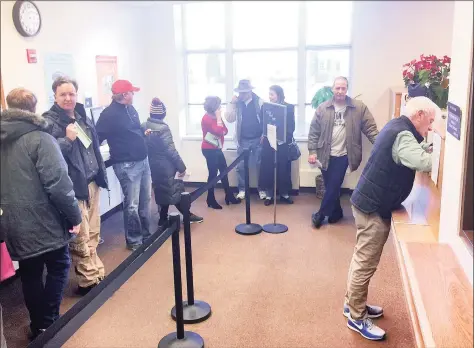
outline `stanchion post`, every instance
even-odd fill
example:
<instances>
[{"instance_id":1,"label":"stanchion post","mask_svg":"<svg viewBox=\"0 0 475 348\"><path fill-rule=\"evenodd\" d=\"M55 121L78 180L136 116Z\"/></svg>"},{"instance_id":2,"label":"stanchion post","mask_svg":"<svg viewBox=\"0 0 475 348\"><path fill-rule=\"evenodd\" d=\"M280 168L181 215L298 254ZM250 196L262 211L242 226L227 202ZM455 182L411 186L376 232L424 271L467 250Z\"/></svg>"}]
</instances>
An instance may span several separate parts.
<instances>
[{"instance_id":1,"label":"stanchion post","mask_svg":"<svg viewBox=\"0 0 475 348\"><path fill-rule=\"evenodd\" d=\"M179 215L175 213L170 215L170 221L171 225L176 224L177 228L172 235L172 253L174 277L175 297L176 319L176 332L171 333L164 337L158 344L158 348L172 348L176 347L197 348L204 348L204 341L201 336L193 332L188 331L184 331L184 319L183 310L182 289L181 272L180 249L179 241L180 219Z\"/></svg>"},{"instance_id":2,"label":"stanchion post","mask_svg":"<svg viewBox=\"0 0 475 348\"><path fill-rule=\"evenodd\" d=\"M184 323L189 324L198 323L207 320L211 315L211 308L209 304L203 301L195 300L194 295L193 265L192 256L191 230L190 219L191 197L189 192L183 192L181 195L180 207L182 211L183 216L184 230L185 250L186 277L187 285L187 301L183 302L183 317ZM175 306L171 311L171 315L174 320L177 320L177 309Z\"/></svg>"},{"instance_id":3,"label":"stanchion post","mask_svg":"<svg viewBox=\"0 0 475 348\"><path fill-rule=\"evenodd\" d=\"M235 229L236 233L244 235L252 235L259 234L262 230L262 226L255 224L251 223L250 195L249 170L249 165L250 149L245 149L244 152L244 159L243 157L244 162L245 194L246 216L246 223L238 225Z\"/></svg>"},{"instance_id":4,"label":"stanchion post","mask_svg":"<svg viewBox=\"0 0 475 348\"><path fill-rule=\"evenodd\" d=\"M249 170L249 166L250 150L246 148L244 156L244 162L245 184L245 199L246 219L246 223L247 225L251 224L251 220L250 199L250 183Z\"/></svg>"}]
</instances>

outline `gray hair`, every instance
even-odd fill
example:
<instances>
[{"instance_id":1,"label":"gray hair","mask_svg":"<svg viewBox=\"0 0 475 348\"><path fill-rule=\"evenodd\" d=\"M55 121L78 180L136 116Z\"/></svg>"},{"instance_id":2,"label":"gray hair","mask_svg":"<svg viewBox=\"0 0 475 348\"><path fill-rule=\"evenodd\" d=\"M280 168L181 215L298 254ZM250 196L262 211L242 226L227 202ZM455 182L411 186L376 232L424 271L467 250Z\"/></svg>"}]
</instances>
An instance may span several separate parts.
<instances>
[{"instance_id":1,"label":"gray hair","mask_svg":"<svg viewBox=\"0 0 475 348\"><path fill-rule=\"evenodd\" d=\"M78 90L78 86L77 81L66 76L58 76L54 81L52 87L53 92L56 93L57 88L62 85L65 84L72 84L77 92Z\"/></svg>"},{"instance_id":2,"label":"gray hair","mask_svg":"<svg viewBox=\"0 0 475 348\"><path fill-rule=\"evenodd\" d=\"M441 112L440 108L432 101L428 98L423 96L416 97L410 98L406 104L405 109L408 117L411 118L417 115L421 111L425 113L425 114L429 114L434 113L434 115Z\"/></svg>"},{"instance_id":3,"label":"gray hair","mask_svg":"<svg viewBox=\"0 0 475 348\"><path fill-rule=\"evenodd\" d=\"M338 76L334 79L333 86L335 86L335 82L338 80L342 80L346 81L347 87L349 86L349 83L347 78L343 76Z\"/></svg>"},{"instance_id":4,"label":"gray hair","mask_svg":"<svg viewBox=\"0 0 475 348\"><path fill-rule=\"evenodd\" d=\"M119 102L123 100L124 98L124 97L123 93L118 93L120 94L114 94L112 95L112 99L117 102Z\"/></svg>"}]
</instances>

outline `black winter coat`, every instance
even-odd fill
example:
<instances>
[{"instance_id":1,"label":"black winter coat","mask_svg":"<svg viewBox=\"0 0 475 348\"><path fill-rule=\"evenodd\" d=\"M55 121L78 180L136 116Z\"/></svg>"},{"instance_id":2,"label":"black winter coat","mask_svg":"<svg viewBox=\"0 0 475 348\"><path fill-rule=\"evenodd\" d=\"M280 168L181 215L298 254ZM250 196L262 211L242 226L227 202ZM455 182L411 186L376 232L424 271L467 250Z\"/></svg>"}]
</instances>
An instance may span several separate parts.
<instances>
[{"instance_id":1,"label":"black winter coat","mask_svg":"<svg viewBox=\"0 0 475 348\"><path fill-rule=\"evenodd\" d=\"M60 248L68 244L72 237L68 230L74 225L78 225L82 222L81 213L73 189L73 185L68 175L67 166L57 142L51 135L46 132L46 120L38 115L18 109L9 109L1 113L0 122L0 156L1 162L0 173L1 177L0 204L3 213L0 219L0 230L4 235L8 250L13 260L22 260L37 256Z\"/></svg>"},{"instance_id":2,"label":"black winter coat","mask_svg":"<svg viewBox=\"0 0 475 348\"><path fill-rule=\"evenodd\" d=\"M72 141L66 137L66 129L68 125L76 122L68 116L57 104L54 104L51 109L43 114L48 123L48 132L57 140L67 164L69 175L73 183L75 192L77 199L87 201L89 197L88 183L84 167L83 155L81 151L85 150L84 146L80 143L79 139ZM92 144L99 168L98 172L95 178L96 184L100 187L108 189L108 183L105 165L99 148L100 144L98 138L95 128L91 121L87 116L83 105L77 102L75 110L85 122L87 128L91 131L92 137Z\"/></svg>"},{"instance_id":3,"label":"black winter coat","mask_svg":"<svg viewBox=\"0 0 475 348\"><path fill-rule=\"evenodd\" d=\"M184 192L184 185L182 180L176 180L175 176L177 172L181 173L185 171L186 167L175 147L172 135L169 126L162 120L149 118L142 126L143 130L150 129L154 131L146 138L148 150L148 156L151 172L152 181L154 188L155 198L157 205L174 205L179 203L181 198L181 193Z\"/></svg>"}]
</instances>

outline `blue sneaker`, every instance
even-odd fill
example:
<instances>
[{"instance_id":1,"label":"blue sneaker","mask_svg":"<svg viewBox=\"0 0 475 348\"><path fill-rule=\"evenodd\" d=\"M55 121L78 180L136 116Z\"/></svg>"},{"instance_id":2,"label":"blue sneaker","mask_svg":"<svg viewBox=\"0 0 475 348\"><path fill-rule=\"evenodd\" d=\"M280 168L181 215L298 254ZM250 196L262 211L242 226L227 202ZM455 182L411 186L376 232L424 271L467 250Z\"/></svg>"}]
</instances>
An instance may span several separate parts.
<instances>
[{"instance_id":1,"label":"blue sneaker","mask_svg":"<svg viewBox=\"0 0 475 348\"><path fill-rule=\"evenodd\" d=\"M367 314L368 318L372 318L373 319L381 317L383 314L383 310L382 308L377 306L368 305L366 306L367 312ZM348 305L346 303L344 306L343 315L349 319L350 319L350 310Z\"/></svg>"},{"instance_id":2,"label":"blue sneaker","mask_svg":"<svg viewBox=\"0 0 475 348\"><path fill-rule=\"evenodd\" d=\"M354 320L350 318L347 322L347 326L352 330L357 332L365 338L369 340L381 340L385 338L385 331L373 324L372 319L368 318L361 320Z\"/></svg>"}]
</instances>

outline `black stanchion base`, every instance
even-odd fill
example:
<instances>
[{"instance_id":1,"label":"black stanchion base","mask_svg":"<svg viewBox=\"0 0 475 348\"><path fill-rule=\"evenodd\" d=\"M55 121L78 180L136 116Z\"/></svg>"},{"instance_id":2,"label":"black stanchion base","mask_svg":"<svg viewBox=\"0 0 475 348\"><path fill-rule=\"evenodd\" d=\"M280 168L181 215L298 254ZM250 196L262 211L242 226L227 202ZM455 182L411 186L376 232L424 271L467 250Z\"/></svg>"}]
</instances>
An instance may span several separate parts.
<instances>
[{"instance_id":1,"label":"black stanchion base","mask_svg":"<svg viewBox=\"0 0 475 348\"><path fill-rule=\"evenodd\" d=\"M204 348L204 342L203 338L199 335L193 332L185 331L185 336L182 340L177 338L177 333L175 332L169 334L163 338L161 340L158 345L158 348Z\"/></svg>"},{"instance_id":2,"label":"black stanchion base","mask_svg":"<svg viewBox=\"0 0 475 348\"><path fill-rule=\"evenodd\" d=\"M261 233L262 229L262 226L258 224L250 223L252 224L241 224L237 226L236 225L235 231L236 233L244 235L255 235Z\"/></svg>"},{"instance_id":3,"label":"black stanchion base","mask_svg":"<svg viewBox=\"0 0 475 348\"><path fill-rule=\"evenodd\" d=\"M280 224L275 224L271 223L273 224L267 224L263 226L263 231L267 233L276 234L284 233L288 231L288 227L286 225Z\"/></svg>"},{"instance_id":4,"label":"black stanchion base","mask_svg":"<svg viewBox=\"0 0 475 348\"><path fill-rule=\"evenodd\" d=\"M208 319L211 315L211 308L209 304L205 302L201 301L195 300L193 305L188 305L187 301L183 301L183 316L185 324L192 324L202 322ZM171 314L172 318L176 321L176 307L172 307Z\"/></svg>"}]
</instances>

